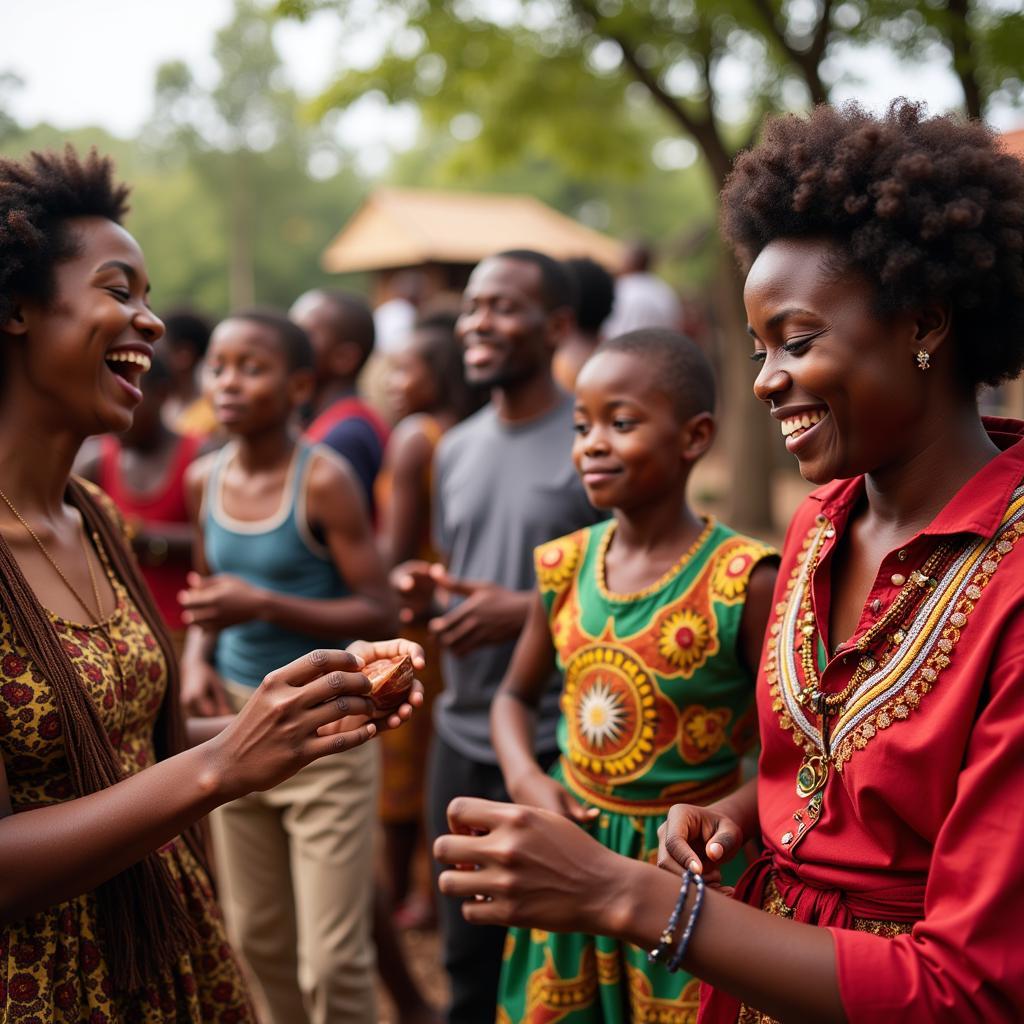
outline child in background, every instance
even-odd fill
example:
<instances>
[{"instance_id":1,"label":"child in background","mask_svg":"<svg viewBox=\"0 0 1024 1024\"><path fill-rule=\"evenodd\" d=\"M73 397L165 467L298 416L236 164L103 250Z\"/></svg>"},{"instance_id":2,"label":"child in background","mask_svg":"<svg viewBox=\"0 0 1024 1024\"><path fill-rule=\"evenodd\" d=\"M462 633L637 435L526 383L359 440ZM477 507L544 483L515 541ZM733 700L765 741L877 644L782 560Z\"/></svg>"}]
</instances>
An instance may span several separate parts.
<instances>
[{"instance_id":1,"label":"child in background","mask_svg":"<svg viewBox=\"0 0 1024 1024\"><path fill-rule=\"evenodd\" d=\"M478 408L486 396L472 391L464 380L461 347L454 336L455 314L436 313L419 320L408 339L389 356L384 388L396 422L376 490L381 519L379 543L388 568L410 559L438 560L431 543L431 472L435 445L446 431ZM423 626L405 626L405 634L416 639L428 653L428 667L420 676L426 692L423 712L407 727L382 738L382 781L380 811L384 829L389 884L396 909L396 920L400 927L422 927L431 923L434 917L432 889L416 894L411 891L410 876L414 853L422 834L426 762L431 733L430 705L442 687L436 643Z\"/></svg>"},{"instance_id":2,"label":"child in background","mask_svg":"<svg viewBox=\"0 0 1024 1024\"><path fill-rule=\"evenodd\" d=\"M776 574L772 550L690 510L685 496L689 474L714 439L714 383L708 362L694 342L666 330L641 330L604 342L581 370L576 383L574 463L593 505L614 511L614 518L538 547L536 557L539 594L492 708L492 735L508 790L515 802L549 809L575 820L606 846L629 857L653 861L658 849L657 828L671 804L710 802L738 785L740 756L755 742L754 681ZM533 1024L556 1018L568 1024L614 1024L650 1020L687 1024L697 1018L697 981L648 962L644 951L601 937L510 930L500 989L499 1022ZM560 759L546 775L533 757L534 710L553 663L565 674L559 728Z\"/></svg>"},{"instance_id":3,"label":"child in background","mask_svg":"<svg viewBox=\"0 0 1024 1024\"><path fill-rule=\"evenodd\" d=\"M82 475L102 487L123 514L143 574L178 652L182 650L185 629L177 596L186 584L186 575L191 565L193 532L188 515L184 484L185 472L198 453L202 439L177 434L166 426L161 415L173 384L167 366L159 356L154 356L143 383L142 395L130 428L120 435L102 434L90 459L82 465Z\"/></svg>"},{"instance_id":4,"label":"child in background","mask_svg":"<svg viewBox=\"0 0 1024 1024\"><path fill-rule=\"evenodd\" d=\"M204 372L206 392L231 443L195 463L186 477L197 532L196 567L181 601L190 627L183 665L183 700L203 710L227 702L237 711L272 668L317 646L318 637L339 645L348 636L384 636L394 620L394 610L359 486L347 465L328 449L295 440L289 426L313 387L312 348L304 332L280 313L253 311L230 316L214 330ZM361 1024L376 1020L374 948L371 929L374 824L377 795L377 753L367 746L302 770L284 785L228 803L213 817L213 830L229 932L251 971L271 1024Z\"/></svg>"},{"instance_id":5,"label":"child in background","mask_svg":"<svg viewBox=\"0 0 1024 1024\"><path fill-rule=\"evenodd\" d=\"M209 400L202 394L199 379L200 368L210 339L210 326L203 317L189 309L180 309L169 312L164 318L165 334L157 349L166 361L171 377L170 394L163 410L165 423L178 434L205 438L216 431L217 425Z\"/></svg>"}]
</instances>

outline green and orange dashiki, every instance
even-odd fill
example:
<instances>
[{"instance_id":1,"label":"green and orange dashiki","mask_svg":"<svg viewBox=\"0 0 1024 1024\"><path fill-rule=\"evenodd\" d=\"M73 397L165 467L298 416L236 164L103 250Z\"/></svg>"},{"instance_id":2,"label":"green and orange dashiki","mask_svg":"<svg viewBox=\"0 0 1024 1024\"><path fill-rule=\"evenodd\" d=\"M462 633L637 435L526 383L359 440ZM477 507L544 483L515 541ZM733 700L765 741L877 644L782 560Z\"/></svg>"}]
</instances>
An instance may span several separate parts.
<instances>
[{"instance_id":1,"label":"green and orange dashiki","mask_svg":"<svg viewBox=\"0 0 1024 1024\"><path fill-rule=\"evenodd\" d=\"M581 802L604 812L586 829L605 846L633 859L656 860L658 827L672 803L708 803L730 792L739 783L740 759L756 738L753 675L739 660L737 647L748 582L754 567L774 551L709 519L698 540L671 570L647 589L633 594L610 593L604 583L605 554L616 528L613 519L540 546L535 553L538 586L548 614L558 665L564 676L559 734L561 757L550 772ZM689 1024L697 1019L698 982L689 975L648 964L645 951L604 937L510 929L505 950L497 1017L498 1024L641 1024ZM744 866L734 860L726 872L731 882Z\"/></svg>"}]
</instances>

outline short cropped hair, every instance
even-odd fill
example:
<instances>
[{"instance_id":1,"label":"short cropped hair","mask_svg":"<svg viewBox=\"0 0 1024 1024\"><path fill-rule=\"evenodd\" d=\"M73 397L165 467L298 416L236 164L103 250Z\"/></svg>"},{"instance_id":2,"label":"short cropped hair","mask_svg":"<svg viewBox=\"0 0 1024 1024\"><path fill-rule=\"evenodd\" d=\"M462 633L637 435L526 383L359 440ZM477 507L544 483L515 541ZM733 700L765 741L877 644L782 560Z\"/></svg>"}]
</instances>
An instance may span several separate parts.
<instances>
[{"instance_id":1,"label":"short cropped hair","mask_svg":"<svg viewBox=\"0 0 1024 1024\"><path fill-rule=\"evenodd\" d=\"M211 329L207 319L190 309L181 309L170 310L162 317L165 327L164 342L174 348L188 348L193 352L197 360L203 357L208 346Z\"/></svg>"},{"instance_id":2,"label":"short cropped hair","mask_svg":"<svg viewBox=\"0 0 1024 1024\"><path fill-rule=\"evenodd\" d=\"M546 310L551 311L566 307L575 308L577 299L576 289L574 281L563 265L553 258L537 251L525 249L516 249L499 252L492 258L510 260L530 264L538 268L541 284L541 297Z\"/></svg>"},{"instance_id":3,"label":"short cropped hair","mask_svg":"<svg viewBox=\"0 0 1024 1024\"><path fill-rule=\"evenodd\" d=\"M0 159L0 323L8 321L19 299L48 304L53 300L56 287L55 266L76 256L77 244L66 223L73 218L96 216L120 224L128 210L128 186L114 182L112 162L92 149L83 159L69 144L61 154L49 152L32 152L25 160Z\"/></svg>"},{"instance_id":4,"label":"short cropped hair","mask_svg":"<svg viewBox=\"0 0 1024 1024\"><path fill-rule=\"evenodd\" d=\"M283 311L266 307L255 307L229 314L226 320L238 320L256 324L264 327L274 334L277 343L284 356L289 373L304 370L312 370L314 366L314 352L307 333L286 315Z\"/></svg>"},{"instance_id":5,"label":"short cropped hair","mask_svg":"<svg viewBox=\"0 0 1024 1024\"><path fill-rule=\"evenodd\" d=\"M681 423L700 413L713 413L716 402L716 386L711 364L702 349L691 339L677 332L660 328L645 328L628 332L602 341L597 347L591 359L608 352L619 352L637 356L647 365L653 367L655 384L672 402L678 419Z\"/></svg>"},{"instance_id":6,"label":"short cropped hair","mask_svg":"<svg viewBox=\"0 0 1024 1024\"><path fill-rule=\"evenodd\" d=\"M366 301L357 295L337 289L319 288L313 292L329 302L335 309L344 327L344 340L356 344L362 354L362 361L359 368L366 362L373 350L375 341L375 327L372 311Z\"/></svg>"},{"instance_id":7,"label":"short cropped hair","mask_svg":"<svg viewBox=\"0 0 1024 1024\"><path fill-rule=\"evenodd\" d=\"M972 385L998 384L1017 375L1024 366L1024 164L1003 150L993 132L982 123L953 116L926 117L923 105L899 98L879 117L855 105L816 107L808 117L780 116L767 120L759 145L739 157L722 193L722 230L746 268L772 240L821 237L832 242L844 257L836 271L853 267L875 286L879 315L908 311L938 300L951 308L959 377Z\"/></svg>"},{"instance_id":8,"label":"short cropped hair","mask_svg":"<svg viewBox=\"0 0 1024 1024\"><path fill-rule=\"evenodd\" d=\"M564 265L575 281L577 295L576 312L577 323L581 330L595 336L605 320L610 314L613 306L615 286L613 277L601 264L590 258L584 257L565 260Z\"/></svg>"}]
</instances>

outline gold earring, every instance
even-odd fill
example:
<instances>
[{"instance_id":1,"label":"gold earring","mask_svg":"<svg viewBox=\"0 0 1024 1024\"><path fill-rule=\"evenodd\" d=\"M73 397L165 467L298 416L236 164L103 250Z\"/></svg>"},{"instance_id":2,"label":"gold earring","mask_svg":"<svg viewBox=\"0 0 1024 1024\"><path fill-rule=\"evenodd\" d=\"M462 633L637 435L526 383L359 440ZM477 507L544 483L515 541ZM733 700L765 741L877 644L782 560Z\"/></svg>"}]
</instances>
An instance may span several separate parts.
<instances>
[{"instance_id":1,"label":"gold earring","mask_svg":"<svg viewBox=\"0 0 1024 1024\"><path fill-rule=\"evenodd\" d=\"M916 362L918 370L927 371L930 367L930 353L925 349L921 347L916 354Z\"/></svg>"}]
</instances>

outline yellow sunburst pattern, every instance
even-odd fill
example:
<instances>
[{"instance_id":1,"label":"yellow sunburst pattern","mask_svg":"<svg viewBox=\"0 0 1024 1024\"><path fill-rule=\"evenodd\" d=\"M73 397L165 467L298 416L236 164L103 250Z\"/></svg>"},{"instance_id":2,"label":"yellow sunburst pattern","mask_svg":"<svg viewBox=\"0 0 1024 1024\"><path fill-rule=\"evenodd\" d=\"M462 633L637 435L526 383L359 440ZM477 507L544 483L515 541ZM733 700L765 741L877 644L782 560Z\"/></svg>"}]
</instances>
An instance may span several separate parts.
<instances>
[{"instance_id":1,"label":"yellow sunburst pattern","mask_svg":"<svg viewBox=\"0 0 1024 1024\"><path fill-rule=\"evenodd\" d=\"M581 546L579 533L556 539L539 547L535 553L535 567L539 587L543 591L559 591L572 579L579 561Z\"/></svg>"},{"instance_id":2,"label":"yellow sunburst pattern","mask_svg":"<svg viewBox=\"0 0 1024 1024\"><path fill-rule=\"evenodd\" d=\"M659 653L668 661L679 669L681 675L689 677L705 663L710 652L711 642L711 630L708 620L691 608L684 608L671 616L662 624L658 644Z\"/></svg>"},{"instance_id":3,"label":"yellow sunburst pattern","mask_svg":"<svg viewBox=\"0 0 1024 1024\"><path fill-rule=\"evenodd\" d=\"M718 553L717 562L713 571L710 583L713 598L726 604L734 604L742 602L745 598L750 576L754 566L771 553L771 549L759 544L738 538L734 543L727 545Z\"/></svg>"}]
</instances>

